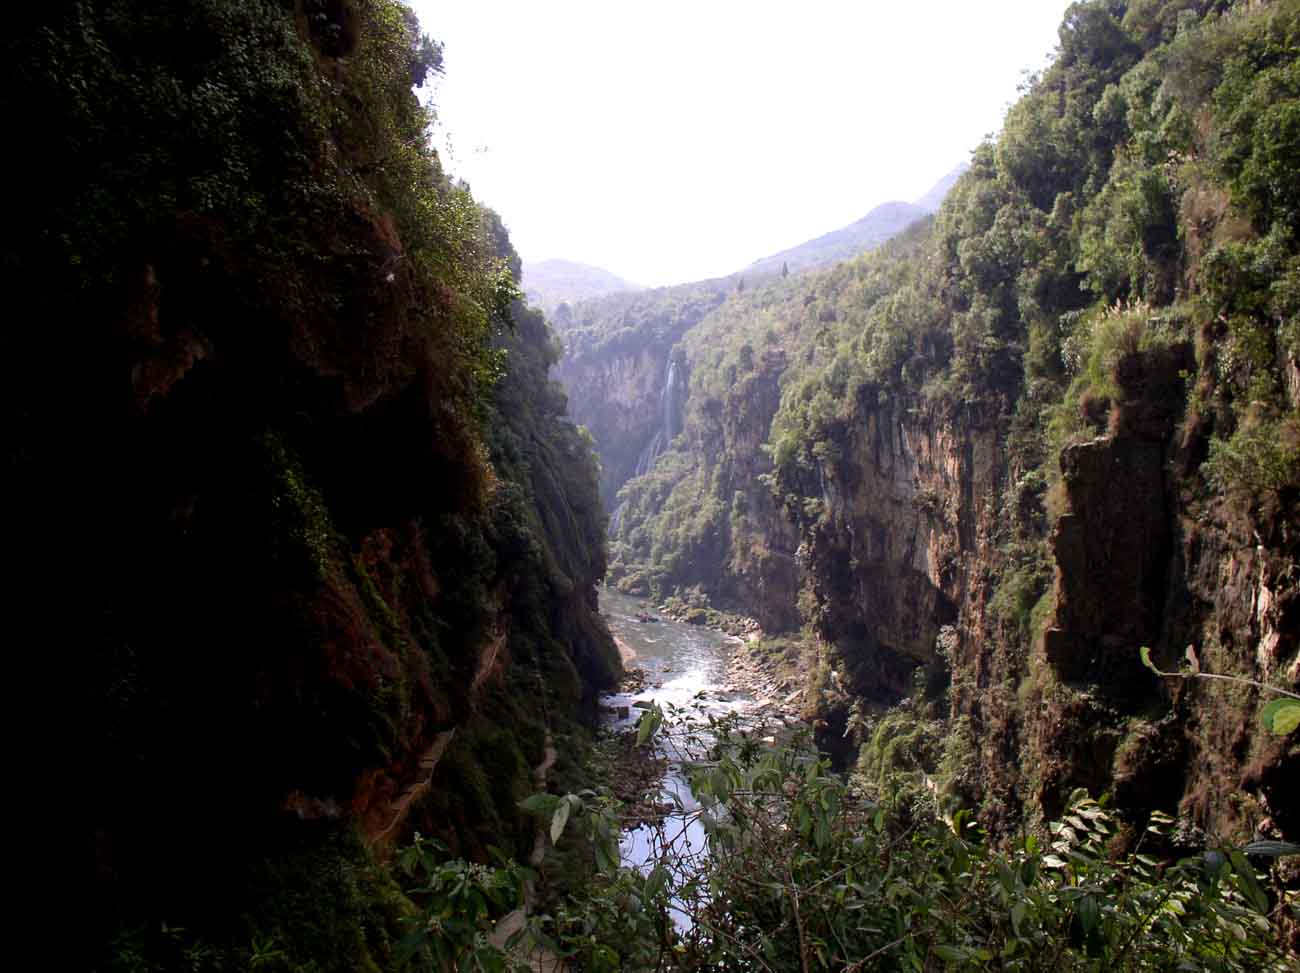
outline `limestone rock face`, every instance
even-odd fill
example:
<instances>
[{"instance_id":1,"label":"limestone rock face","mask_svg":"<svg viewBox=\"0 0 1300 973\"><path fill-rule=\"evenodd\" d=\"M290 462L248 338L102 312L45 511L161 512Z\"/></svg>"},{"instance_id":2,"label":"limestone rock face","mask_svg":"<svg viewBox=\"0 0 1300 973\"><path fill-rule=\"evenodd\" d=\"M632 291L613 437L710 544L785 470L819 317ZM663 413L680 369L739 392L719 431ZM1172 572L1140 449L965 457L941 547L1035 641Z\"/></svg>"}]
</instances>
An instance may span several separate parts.
<instances>
[{"instance_id":1,"label":"limestone rock face","mask_svg":"<svg viewBox=\"0 0 1300 973\"><path fill-rule=\"evenodd\" d=\"M1043 636L1046 657L1063 679L1105 681L1118 693L1133 691L1140 695L1148 688L1132 646L1151 643L1159 630L1165 570L1170 556L1170 526L1167 514L1161 443L1127 437L1108 437L1069 447L1061 454L1061 465L1071 510L1059 518L1053 538L1057 577L1055 625Z\"/></svg>"},{"instance_id":2,"label":"limestone rock face","mask_svg":"<svg viewBox=\"0 0 1300 973\"><path fill-rule=\"evenodd\" d=\"M566 357L556 370L556 377L565 385L573 421L588 428L599 448L602 461L600 492L608 510L615 510L617 491L622 484L653 462L653 453L665 449L673 431L681 431L680 412L685 396L685 383L675 375L670 389L669 372L672 363L665 352L651 346L605 358L576 360Z\"/></svg>"},{"instance_id":3,"label":"limestone rock face","mask_svg":"<svg viewBox=\"0 0 1300 973\"><path fill-rule=\"evenodd\" d=\"M973 630L978 624L978 600L969 597L980 554L992 539L996 515L993 502L1005 473L996 448L996 429L970 417L960 421L908 411L891 404L866 406L847 429L840 460L818 470L825 511L808 552L820 606L818 627L825 638L845 648L862 693L880 703L891 702L910 692L912 669L936 663L935 640L944 625Z\"/></svg>"},{"instance_id":4,"label":"limestone rock face","mask_svg":"<svg viewBox=\"0 0 1300 973\"><path fill-rule=\"evenodd\" d=\"M1164 669L1176 669L1189 645L1205 670L1294 687L1300 658L1300 520L1294 508L1246 509L1235 499L1208 493L1187 464L1178 373L1190 363L1187 347L1132 355L1116 366L1121 392L1104 436L1067 446L1059 456L1061 508L1047 542L1053 579L1038 604L1028 640L1008 618L999 590L1019 568L1017 538L1039 502L1027 488L1006 422L969 412L944 413L894 402L860 401L803 493L821 498L820 508L791 511L801 530L800 558L815 596L815 629L845 661L851 696L882 707L910 695L918 672L931 684L948 682L951 718L971 728L984 811L993 826L1020 815L1058 814L1073 787L1112 793L1119 807L1138 813L1169 804L1173 794L1201 825L1230 834L1247 820L1242 803L1256 802L1289 835L1297 832L1293 801L1282 800L1282 780L1297 769L1297 746L1266 734L1254 716L1264 698L1248 687L1217 681L1159 680L1141 666L1137 649L1148 644Z\"/></svg>"},{"instance_id":5,"label":"limestone rock face","mask_svg":"<svg viewBox=\"0 0 1300 973\"><path fill-rule=\"evenodd\" d=\"M607 510L614 512L618 490L632 477L645 473L683 428L689 378L685 352L677 345L685 334L725 300L732 287L723 279L650 290L610 294L565 307L551 317L564 350L554 375L565 389L573 422L589 430L601 460L600 494Z\"/></svg>"},{"instance_id":6,"label":"limestone rock face","mask_svg":"<svg viewBox=\"0 0 1300 973\"><path fill-rule=\"evenodd\" d=\"M795 555L800 543L799 531L777 504L766 478L772 473L772 462L763 447L781 398L780 378L788 364L784 352L773 348L760 357L756 370L740 381L741 394L729 397L713 425L701 424L697 453L705 458L718 483L718 493L730 497L735 515L728 522L728 543L713 572L706 570L701 579L720 601L752 615L768 632L797 629L801 621L796 605L802 575Z\"/></svg>"}]
</instances>

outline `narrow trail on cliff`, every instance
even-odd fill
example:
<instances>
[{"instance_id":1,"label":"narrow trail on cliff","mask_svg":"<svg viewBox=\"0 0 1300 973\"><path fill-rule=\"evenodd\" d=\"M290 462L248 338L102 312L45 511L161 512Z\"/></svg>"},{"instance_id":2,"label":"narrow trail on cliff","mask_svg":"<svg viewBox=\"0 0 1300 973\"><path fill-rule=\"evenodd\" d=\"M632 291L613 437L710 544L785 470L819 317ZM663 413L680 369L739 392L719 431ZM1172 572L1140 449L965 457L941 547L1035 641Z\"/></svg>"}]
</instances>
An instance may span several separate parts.
<instances>
[{"instance_id":1,"label":"narrow trail on cliff","mask_svg":"<svg viewBox=\"0 0 1300 973\"><path fill-rule=\"evenodd\" d=\"M509 940L525 927L536 896L536 880L528 879L524 886L523 905L499 919L488 941L497 948L504 950ZM558 759L558 752L554 744L550 726L549 710L546 705L543 678L539 669L537 676L543 691L541 698L545 725L543 759L533 770L535 787L538 792L545 791L550 771ZM521 943L515 950L516 956L541 973L564 969L562 961L547 950L530 943ZM535 870L540 868L545 857L548 826L540 820L535 828L533 846L528 858L528 865Z\"/></svg>"},{"instance_id":2,"label":"narrow trail on cliff","mask_svg":"<svg viewBox=\"0 0 1300 973\"><path fill-rule=\"evenodd\" d=\"M420 774L390 806L393 816L389 824L381 831L376 834L374 840L378 845L398 833L400 826L406 819L412 805L426 794L430 789L434 772L443 755L455 736L457 727L440 732L421 757L418 763Z\"/></svg>"},{"instance_id":3,"label":"narrow trail on cliff","mask_svg":"<svg viewBox=\"0 0 1300 973\"><path fill-rule=\"evenodd\" d=\"M392 816L387 826L375 834L372 840L376 846L383 846L401 833L401 828L413 806L429 792L436 769L447 748L452 742L458 728L452 727L438 733L418 761L416 777L406 786L389 806ZM495 668L501 651L509 637L509 629L504 627L499 629L481 654L471 685L471 697L475 697ZM547 745L549 749L550 741L548 728Z\"/></svg>"}]
</instances>

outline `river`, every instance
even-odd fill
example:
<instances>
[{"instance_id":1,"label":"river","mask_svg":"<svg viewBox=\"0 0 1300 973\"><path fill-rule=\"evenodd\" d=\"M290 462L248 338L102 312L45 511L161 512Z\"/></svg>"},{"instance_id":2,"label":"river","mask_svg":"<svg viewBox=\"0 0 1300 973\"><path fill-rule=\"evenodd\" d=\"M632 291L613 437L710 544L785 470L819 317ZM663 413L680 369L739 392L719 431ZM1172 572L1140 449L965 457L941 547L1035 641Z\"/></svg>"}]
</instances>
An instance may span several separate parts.
<instances>
[{"instance_id":1,"label":"river","mask_svg":"<svg viewBox=\"0 0 1300 973\"><path fill-rule=\"evenodd\" d=\"M634 707L637 702L656 702L667 711L669 707L703 716L753 712L757 705L751 696L730 689L726 683L727 663L736 639L713 629L676 622L650 609L657 622L647 623L637 619L645 601L606 588L600 591L600 608L615 636L636 654L627 667L644 669L647 685L641 692L609 694L601 702L615 714L626 708L627 717L611 716L608 724L617 729L634 726L642 711ZM623 863L646 871L667 850L668 857L678 860L705 853L705 834L695 812L699 810L681 767L682 754L668 741L656 744L669 759L668 770L661 784L662 800L681 807L657 825L642 825L625 832L620 849ZM688 925L685 914L674 912L674 920L681 929Z\"/></svg>"}]
</instances>

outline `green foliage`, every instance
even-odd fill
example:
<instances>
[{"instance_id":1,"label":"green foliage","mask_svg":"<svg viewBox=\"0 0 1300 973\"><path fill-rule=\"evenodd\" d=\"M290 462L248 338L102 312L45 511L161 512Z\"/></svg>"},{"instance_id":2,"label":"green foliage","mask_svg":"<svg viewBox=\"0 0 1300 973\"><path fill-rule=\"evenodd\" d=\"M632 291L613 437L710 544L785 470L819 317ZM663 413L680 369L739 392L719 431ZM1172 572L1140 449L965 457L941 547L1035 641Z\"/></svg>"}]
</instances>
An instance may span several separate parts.
<instances>
[{"instance_id":1,"label":"green foliage","mask_svg":"<svg viewBox=\"0 0 1300 973\"><path fill-rule=\"evenodd\" d=\"M1228 59L1222 67L1222 80L1212 96L1222 131L1216 155L1236 198L1262 231L1276 223L1286 228L1293 237L1300 233L1300 193L1294 177L1294 160L1300 152L1300 29L1300 12L1282 3L1274 13L1241 23Z\"/></svg>"},{"instance_id":2,"label":"green foliage","mask_svg":"<svg viewBox=\"0 0 1300 973\"><path fill-rule=\"evenodd\" d=\"M1208 481L1217 489L1227 491L1242 488L1257 493L1293 490L1300 484L1300 433L1294 421L1273 419L1256 421L1241 427L1228 439L1213 441L1205 470Z\"/></svg>"},{"instance_id":3,"label":"green foliage","mask_svg":"<svg viewBox=\"0 0 1300 973\"><path fill-rule=\"evenodd\" d=\"M532 917L504 947L487 939L496 921L520 904L534 873L501 857L491 868L448 857L446 847L420 838L397 859L403 874L418 880L408 893L417 906L396 957L444 968L507 969L515 957L542 953L597 971L646 968L806 970L821 969L940 970L954 965L1028 971L1165 970L1280 971L1290 962L1275 945L1270 915L1298 915L1293 891L1275 903L1267 881L1245 855L1275 858L1300 852L1290 842L1255 842L1241 850L1215 846L1177 861L1166 856L1175 821L1155 812L1135 847L1109 809L1077 791L1058 821L999 850L974 826L965 810L941 820L922 796L906 807L883 796L898 790L888 777L880 785L841 780L800 735L774 745L734 716L700 725L676 710L647 709L657 732L685 757L698 809L678 812L703 826L709 853L688 855L680 845L682 819L663 828L656 857L641 871L618 866L614 809L593 794L534 794L523 805L556 840L570 841L571 821L580 821L598 866L588 881L548 913ZM684 928L673 926L673 913L691 918Z\"/></svg>"},{"instance_id":4,"label":"green foliage","mask_svg":"<svg viewBox=\"0 0 1300 973\"><path fill-rule=\"evenodd\" d=\"M221 433L256 441L279 574L258 563L208 575L251 576L277 600L338 582L337 601L365 616L384 667L422 659L437 717L459 722L471 705L462 693L503 603L511 623L507 685L483 715L530 737L530 747L481 725L447 761L429 812L455 811L447 825L471 856L491 827L519 836L518 789L536 758L538 722L501 697L570 705L617 672L616 654L590 609L591 585L604 569L603 524L590 439L565 421L563 395L547 381L559 349L541 317L517 304L517 265L499 222L445 176L424 135L433 118L410 89L441 69L441 53L396 0L328 4L243 0L157 4L81 0L25 12L8 61L15 131L48 132L16 155L19 192L0 236L0 263L30 298L2 339L9 360L126 362L127 346L153 349L183 326L234 366L241 393ZM1016 468L1050 481L1056 445L1103 429L1123 393L1116 366L1198 331L1197 397L1217 404L1205 472L1212 489L1295 496L1300 439L1284 376L1300 345L1298 12L1294 3L1092 2L1069 8L1056 61L1030 82L998 138L982 146L939 215L872 255L825 271L743 288L720 281L571 308L565 324L571 363L680 352L692 375L685 433L651 473L630 485L616 552L629 576L660 594L764 562L763 520L784 507L808 539L833 526L831 486L852 482L855 432L878 414L968 412L993 426L1018 421ZM937 744L928 712L886 712L870 729L856 786L833 777L816 754L721 728L693 774L712 853L692 872L663 861L646 876L613 867L609 818L561 797L546 817L554 841L593 821L600 880L537 928L558 953L596 969L663 963L674 899L694 909L694 933L670 946L675 963L718 968L932 968L997 964L1010 969L1268 968L1265 888L1241 853L1216 851L1163 869L1110 844L1117 824L1105 809L1080 798L1050 837L998 853L955 812L947 826L929 814L934 799L961 793L969 725ZM405 909L359 849L317 836L295 851L213 863L213 899L234 888L231 904L164 903L182 922L138 924L127 900L116 954L124 968L362 966L387 964L394 915ZM379 511L340 513L343 494L293 429L393 401L414 387L437 406L419 430L454 498L411 509L438 593L410 609L349 543ZM237 769L251 779L269 844L285 769L319 746L311 727L333 732L327 793L347 791L338 753L373 763L392 751L413 684L402 676L330 694L294 679L314 655L267 673L310 611L295 602L292 618L241 659L233 643L217 670L235 686L276 687L297 737L264 719L261 695L251 736L280 762ZM119 709L110 710L114 758L97 782L155 759L173 726L137 716L183 712L191 698L148 683L174 667L172 616L137 597L150 576L126 570L87 597L87 616L111 631L77 660L115 659L112 703L146 728L118 744ZM487 870L427 846L410 860L423 919L407 946L430 962L501 967L481 927L517 901L521 870ZM1030 637L1044 577L1039 562L1010 555L990 609L1012 639ZM181 524L133 564L164 563L186 543L185 497L200 493L199 510L246 486L235 469L224 482L146 484ZM4 393L24 421L68 395L34 368ZM1295 707L1279 699L1260 714L1272 733L1294 732ZM67 409L96 431L105 396ZM42 437L23 433L11 456L22 467ZM637 457L609 453L606 471L625 478ZM103 531L114 559L140 538ZM91 459L119 461L117 427ZM81 454L77 440L52 435L44 449ZM207 611L248 599L235 583ZM90 508L90 522L121 516L110 501ZM163 638L145 629L145 609L163 615Z\"/></svg>"},{"instance_id":5,"label":"green foliage","mask_svg":"<svg viewBox=\"0 0 1300 973\"><path fill-rule=\"evenodd\" d=\"M422 881L408 892L421 910L409 923L411 930L399 945L398 961L419 960L417 968L499 970L518 968L522 957L550 957L596 971L644 967L665 930L655 925L664 905L662 879L618 866L618 826L614 804L589 789L577 794L534 793L520 806L537 819L554 844L572 841L592 856L595 868L584 873L583 885L557 904L551 912L529 916L509 938L489 937L497 923L511 910L522 909L528 901L527 885L540 878L533 869L518 865L493 848L494 866L487 866L447 857L447 847L420 837L398 857L404 873Z\"/></svg>"},{"instance_id":6,"label":"green foliage","mask_svg":"<svg viewBox=\"0 0 1300 973\"><path fill-rule=\"evenodd\" d=\"M1300 701L1288 698L1279 698L1271 701L1265 705L1260 714L1260 720L1269 731L1278 736L1285 736L1294 731L1300 723Z\"/></svg>"},{"instance_id":7,"label":"green foliage","mask_svg":"<svg viewBox=\"0 0 1300 973\"><path fill-rule=\"evenodd\" d=\"M728 298L680 339L692 374L685 434L648 474L627 484L615 547L615 565L645 591L663 593L698 582L716 596L753 551L770 550L787 513L806 545L833 515L834 487L858 481L856 450L864 424L920 414L934 421L958 411L1013 422L1012 464L1051 488L1012 516L1006 571L992 607L1024 649L1034 632L1029 618L1042 603L1045 567L1021 568L1022 555L1042 548L1051 519L1062 510L1058 453L1071 442L1121 430L1123 417L1153 407L1140 384L1125 389L1119 371L1164 367L1196 339L1198 372L1185 371L1187 445L1212 489L1243 499L1270 493L1287 499L1297 483L1297 419L1284 377L1300 341L1300 254L1286 160L1291 158L1298 11L1288 4L1079 3L1066 14L1057 60L1028 83L998 137L979 148L932 223L919 225L876 252L824 272L775 281ZM754 491L738 491L738 481L763 484L772 499L755 504ZM766 424L766 437L756 450L754 429ZM1176 417L1178 402L1160 404Z\"/></svg>"},{"instance_id":8,"label":"green foliage","mask_svg":"<svg viewBox=\"0 0 1300 973\"><path fill-rule=\"evenodd\" d=\"M301 464L286 447L281 437L271 430L264 435L264 444L273 482L271 500L274 538L281 539L282 549L277 553L281 559L303 559L302 572L308 582L320 583L328 578L335 555L336 536L323 497L307 483Z\"/></svg>"},{"instance_id":9,"label":"green foliage","mask_svg":"<svg viewBox=\"0 0 1300 973\"><path fill-rule=\"evenodd\" d=\"M1003 577L989 605L989 609L996 617L1012 625L1025 641L1029 641L1036 633L1035 610L1049 589L1051 577L1049 566L1042 557L1040 551L1036 550L1021 563L1010 569Z\"/></svg>"},{"instance_id":10,"label":"green foliage","mask_svg":"<svg viewBox=\"0 0 1300 973\"><path fill-rule=\"evenodd\" d=\"M1176 269L1177 231L1171 187L1163 169L1152 167L1122 155L1116 162L1105 185L1079 217L1082 229L1076 266L1087 275L1088 285L1099 298L1111 301L1127 296L1166 301L1172 293L1172 272Z\"/></svg>"},{"instance_id":11,"label":"green foliage","mask_svg":"<svg viewBox=\"0 0 1300 973\"><path fill-rule=\"evenodd\" d=\"M445 361L443 394L462 420L471 421L496 371L487 340L517 292L510 275L485 244L478 207L466 189L450 184L424 134L432 119L410 88L440 66L437 46L420 35L414 16L397 0L364 0L340 6L345 24L314 14L303 27L283 4L264 0L181 2L147 8L112 0L63 4L47 9L13 68L26 82L25 110L41 111L61 122L26 158L31 215L25 202L3 243L5 269L31 276L37 303L53 320L95 307L116 307L146 267L177 295L190 255L209 270L188 284L238 277L236 321L197 317L189 326L217 344L247 340L240 327L315 327L310 356L335 366L370 348L378 335L352 333L350 346L335 329L360 313L389 326L406 308ZM406 373L414 362L388 359L375 377Z\"/></svg>"},{"instance_id":12,"label":"green foliage","mask_svg":"<svg viewBox=\"0 0 1300 973\"><path fill-rule=\"evenodd\" d=\"M844 783L798 738L773 746L731 718L702 727L670 719L665 725L675 747L687 746L692 787L701 807L694 813L708 837L708 855L682 856L673 842L647 871L644 905L671 906L692 919L670 948L674 969L824 969L941 970L954 965L1007 970L1286 970L1288 961L1275 944L1269 918L1277 910L1295 916L1295 896L1275 905L1264 879L1240 850L1214 847L1177 862L1164 857L1174 821L1156 812L1135 847L1122 845L1120 820L1081 791L1073 795L1063 816L1040 835L1027 835L998 850L961 810L944 822L917 803L906 811L881 799L877 790ZM1295 846L1278 843L1255 848L1251 854L1292 854Z\"/></svg>"},{"instance_id":13,"label":"green foliage","mask_svg":"<svg viewBox=\"0 0 1300 973\"><path fill-rule=\"evenodd\" d=\"M403 875L418 882L407 891L420 913L409 920L410 930L398 944L395 957L399 965L438 970L476 969L488 973L499 973L511 967L506 952L488 941L486 934L494 921L525 903L525 883L536 877L534 872L498 854L499 866L491 867L446 857L447 846L416 834L413 844L402 850L396 861Z\"/></svg>"},{"instance_id":14,"label":"green foliage","mask_svg":"<svg viewBox=\"0 0 1300 973\"><path fill-rule=\"evenodd\" d=\"M500 221L446 176L427 136L434 117L411 89L441 72L441 51L399 0L184 0L163 4L80 0L34 7L17 19L5 68L14 125L45 133L21 155L23 191L0 232L0 269L24 283L18 320L41 323L0 333L5 361L51 361L72 346L59 382L18 375L5 391L6 428L22 429L5 462L42 506L113 462L121 472L83 496L83 561L98 579L82 600L73 669L93 671L113 692L74 688L97 734L92 802L79 820L92 904L86 952L116 954L126 968L369 969L391 965L392 911L405 908L352 833L341 850L331 821L388 799L369 790L396 775L400 787L429 783L414 751L440 729L462 729L425 801L415 806L466 859L485 852L487 830L509 847L523 828L515 803L530 783L548 705L558 732L570 724L585 694L614 680L618 654L594 609L593 586L604 570L604 526L590 441L566 420L564 396L546 374L559 355L553 333L518 301L517 262ZM198 871L176 848L182 829L207 835L211 860ZM159 828L152 812L170 803L187 809ZM508 632L494 671L482 651Z\"/></svg>"},{"instance_id":15,"label":"green foliage","mask_svg":"<svg viewBox=\"0 0 1300 973\"><path fill-rule=\"evenodd\" d=\"M614 495L620 486L635 475L646 447L663 426L662 409L649 409L634 413L600 398L605 382L592 382L589 371L625 374L629 367L666 377L669 359L679 338L727 299L729 289L725 281L705 281L694 284L630 293L619 293L575 304L557 325L566 352L558 370L572 392L571 410L575 420L588 428L601 449L601 494L610 509L615 508Z\"/></svg>"},{"instance_id":16,"label":"green foliage","mask_svg":"<svg viewBox=\"0 0 1300 973\"><path fill-rule=\"evenodd\" d=\"M1239 676L1202 671L1198 657L1193 647L1188 646L1185 653L1186 665L1178 671L1163 671L1154 664L1149 646L1140 646L1139 653L1143 665L1152 672L1161 677L1194 678L1225 681L1242 686L1249 686L1279 697L1270 700L1261 710L1259 716L1260 722L1269 732L1279 736L1285 736L1292 732L1300 721L1300 695L1284 689Z\"/></svg>"}]
</instances>

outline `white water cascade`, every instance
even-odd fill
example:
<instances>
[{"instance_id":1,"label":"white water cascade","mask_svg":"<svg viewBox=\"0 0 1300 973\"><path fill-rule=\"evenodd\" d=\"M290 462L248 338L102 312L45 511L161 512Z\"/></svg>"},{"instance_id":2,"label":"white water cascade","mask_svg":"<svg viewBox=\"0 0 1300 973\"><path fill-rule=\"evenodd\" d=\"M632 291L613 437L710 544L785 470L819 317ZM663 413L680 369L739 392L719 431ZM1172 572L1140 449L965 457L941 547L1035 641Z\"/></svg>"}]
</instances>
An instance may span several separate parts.
<instances>
[{"instance_id":1,"label":"white water cascade","mask_svg":"<svg viewBox=\"0 0 1300 973\"><path fill-rule=\"evenodd\" d=\"M679 398L679 375L677 362L670 357L659 399L659 423L652 437L640 453L633 473L635 477L643 476L652 469L657 459L680 431ZM626 502L622 502L610 516L609 532L611 536L617 533L621 524Z\"/></svg>"},{"instance_id":2,"label":"white water cascade","mask_svg":"<svg viewBox=\"0 0 1300 973\"><path fill-rule=\"evenodd\" d=\"M664 383L660 393L659 402L660 424L650 441L640 455L635 470L635 476L642 476L652 468L656 459L671 442L679 430L677 411L677 380L678 373L676 361L670 359L668 365Z\"/></svg>"}]
</instances>

